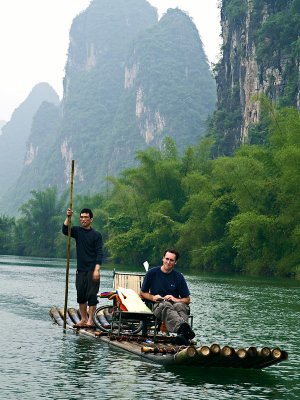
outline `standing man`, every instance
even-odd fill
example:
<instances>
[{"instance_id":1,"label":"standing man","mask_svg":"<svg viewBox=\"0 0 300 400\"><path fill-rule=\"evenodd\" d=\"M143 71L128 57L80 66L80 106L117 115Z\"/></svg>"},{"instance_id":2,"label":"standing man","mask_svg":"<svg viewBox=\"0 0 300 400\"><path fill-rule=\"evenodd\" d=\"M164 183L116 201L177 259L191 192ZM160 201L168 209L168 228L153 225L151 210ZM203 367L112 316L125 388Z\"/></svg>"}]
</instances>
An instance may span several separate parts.
<instances>
[{"instance_id":1,"label":"standing man","mask_svg":"<svg viewBox=\"0 0 300 400\"><path fill-rule=\"evenodd\" d=\"M81 316L80 322L73 326L78 327L94 327L93 316L98 302L97 298L97 294L99 290L100 282L100 271L103 254L103 246L102 235L91 227L93 219L93 214L91 210L87 208L83 208L80 213L80 226L71 226L71 237L75 239L76 243L77 264L76 279L77 300ZM62 231L64 235L68 235L69 218L72 214L72 210L68 207L67 216L62 227ZM87 306L89 306L89 313L87 310Z\"/></svg>"},{"instance_id":2,"label":"standing man","mask_svg":"<svg viewBox=\"0 0 300 400\"><path fill-rule=\"evenodd\" d=\"M195 334L188 323L188 319L190 298L190 293L184 276L179 272L174 269L176 263L179 257L179 253L174 249L168 249L164 252L162 266L151 268L146 274L141 289L141 293L142 297L155 303L153 310L154 315L166 324L168 332L177 333L176 343L187 345L189 344L189 340L194 338Z\"/></svg>"}]
</instances>

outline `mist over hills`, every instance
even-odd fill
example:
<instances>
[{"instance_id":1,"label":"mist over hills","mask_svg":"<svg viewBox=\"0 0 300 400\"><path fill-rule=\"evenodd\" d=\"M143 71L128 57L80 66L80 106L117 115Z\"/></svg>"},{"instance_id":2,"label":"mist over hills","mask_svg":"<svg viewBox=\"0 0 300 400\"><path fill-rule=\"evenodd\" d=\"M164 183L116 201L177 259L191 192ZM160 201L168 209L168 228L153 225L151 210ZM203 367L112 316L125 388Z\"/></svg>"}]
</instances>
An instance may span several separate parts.
<instances>
[{"instance_id":1,"label":"mist over hills","mask_svg":"<svg viewBox=\"0 0 300 400\"><path fill-rule=\"evenodd\" d=\"M29 198L31 190L40 190L55 185L61 193L67 188L71 161L75 159L75 181L76 193L97 193L105 187L107 175L116 175L124 168L135 165L135 152L150 146L161 148L163 139L167 136L174 138L180 152L186 147L195 144L204 133L206 119L214 109L216 98L216 88L198 32L191 19L179 9L170 10L158 21L157 10L144 0L94 0L87 9L74 19L70 32L70 42L64 80L64 94L60 105L56 94L45 103L41 103L22 122L22 133L15 129L11 137L18 138L18 145L11 145L13 153L18 146L18 168L2 164L6 181L0 192L0 203L8 205L9 214L14 214L21 204ZM17 122L17 115L13 115L9 124L13 127Z\"/></svg>"},{"instance_id":2,"label":"mist over hills","mask_svg":"<svg viewBox=\"0 0 300 400\"><path fill-rule=\"evenodd\" d=\"M180 151L190 145L194 145L204 133L206 119L215 107L215 86L197 29L185 13L177 9L169 9L157 24L138 37L132 45L130 53L125 66L125 89L121 98L118 113L115 117L107 158L108 172L113 173L129 165L124 160L124 153L132 166L136 149L145 149L148 145L161 148L163 139L167 136L173 137Z\"/></svg>"},{"instance_id":3,"label":"mist over hills","mask_svg":"<svg viewBox=\"0 0 300 400\"><path fill-rule=\"evenodd\" d=\"M2 128L7 122L8 121L1 120L0 123L0 136L2 133Z\"/></svg>"},{"instance_id":4,"label":"mist over hills","mask_svg":"<svg viewBox=\"0 0 300 400\"><path fill-rule=\"evenodd\" d=\"M0 196L3 196L20 175L24 166L24 160L26 145L26 143L30 136L33 117L41 105L45 101L58 105L59 103L59 97L52 87L47 83L40 83L35 86L25 100L13 113L10 121L5 124L2 128L2 134L0 137L0 150L1 154L0 163L0 168L1 172L0 177ZM4 203L4 209L6 209L6 205Z\"/></svg>"}]
</instances>

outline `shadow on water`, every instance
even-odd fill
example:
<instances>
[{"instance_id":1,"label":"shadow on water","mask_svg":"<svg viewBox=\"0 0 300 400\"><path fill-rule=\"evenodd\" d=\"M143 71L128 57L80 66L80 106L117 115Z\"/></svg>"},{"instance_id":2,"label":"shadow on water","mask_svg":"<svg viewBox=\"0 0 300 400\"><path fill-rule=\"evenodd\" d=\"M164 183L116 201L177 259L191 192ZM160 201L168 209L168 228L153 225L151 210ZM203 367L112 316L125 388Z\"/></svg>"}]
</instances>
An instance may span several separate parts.
<instances>
[{"instance_id":1,"label":"shadow on water","mask_svg":"<svg viewBox=\"0 0 300 400\"><path fill-rule=\"evenodd\" d=\"M99 343L95 343L91 338L86 338L82 336L71 337L68 333L62 337L62 345L61 350L59 354L59 365L64 367L65 363L67 363L69 370L77 371L83 376L90 370L95 368L97 363L97 352L99 348Z\"/></svg>"},{"instance_id":2,"label":"shadow on water","mask_svg":"<svg viewBox=\"0 0 300 400\"><path fill-rule=\"evenodd\" d=\"M187 366L183 368L179 366L170 366L165 369L175 375L178 380L185 385L192 386L201 384L224 385L248 385L264 387L272 387L276 384L280 384L277 377L273 376L271 373L264 370L225 368L195 368Z\"/></svg>"}]
</instances>

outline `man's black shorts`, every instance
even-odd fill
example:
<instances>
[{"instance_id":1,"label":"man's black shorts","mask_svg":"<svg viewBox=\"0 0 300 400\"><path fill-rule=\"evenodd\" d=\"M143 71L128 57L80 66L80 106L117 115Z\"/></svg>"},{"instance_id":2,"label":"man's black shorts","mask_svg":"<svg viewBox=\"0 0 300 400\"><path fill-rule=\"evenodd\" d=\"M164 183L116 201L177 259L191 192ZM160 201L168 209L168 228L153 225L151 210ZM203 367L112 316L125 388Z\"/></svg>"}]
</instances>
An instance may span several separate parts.
<instances>
[{"instance_id":1,"label":"man's black shorts","mask_svg":"<svg viewBox=\"0 0 300 400\"><path fill-rule=\"evenodd\" d=\"M87 302L89 306L95 306L98 302L97 298L97 294L99 290L100 284L100 280L96 281L92 280L93 275L93 271L85 271L77 270L76 275L77 302L80 304L84 304Z\"/></svg>"}]
</instances>

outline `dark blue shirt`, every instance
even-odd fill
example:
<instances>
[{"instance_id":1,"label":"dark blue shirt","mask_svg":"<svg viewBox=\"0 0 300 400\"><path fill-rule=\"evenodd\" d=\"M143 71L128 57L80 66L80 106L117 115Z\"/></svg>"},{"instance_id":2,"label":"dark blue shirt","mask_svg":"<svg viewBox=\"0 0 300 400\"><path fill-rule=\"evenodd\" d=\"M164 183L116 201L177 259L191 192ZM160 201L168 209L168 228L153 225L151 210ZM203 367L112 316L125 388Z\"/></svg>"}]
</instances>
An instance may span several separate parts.
<instances>
[{"instance_id":1,"label":"dark blue shirt","mask_svg":"<svg viewBox=\"0 0 300 400\"><path fill-rule=\"evenodd\" d=\"M85 229L80 226L71 226L71 237L75 239L76 243L77 263L77 270L93 270L96 264L100 264L101 266L103 253L102 246L102 235L97 231L93 229ZM66 235L68 235L68 226L63 225L62 232Z\"/></svg>"},{"instance_id":2,"label":"dark blue shirt","mask_svg":"<svg viewBox=\"0 0 300 400\"><path fill-rule=\"evenodd\" d=\"M181 298L188 297L190 294L186 281L183 275L179 272L174 269L169 273L165 273L161 271L161 267L153 267L146 273L141 289L142 292L150 292L153 296L158 294L162 297L168 295L172 295L177 298Z\"/></svg>"}]
</instances>

